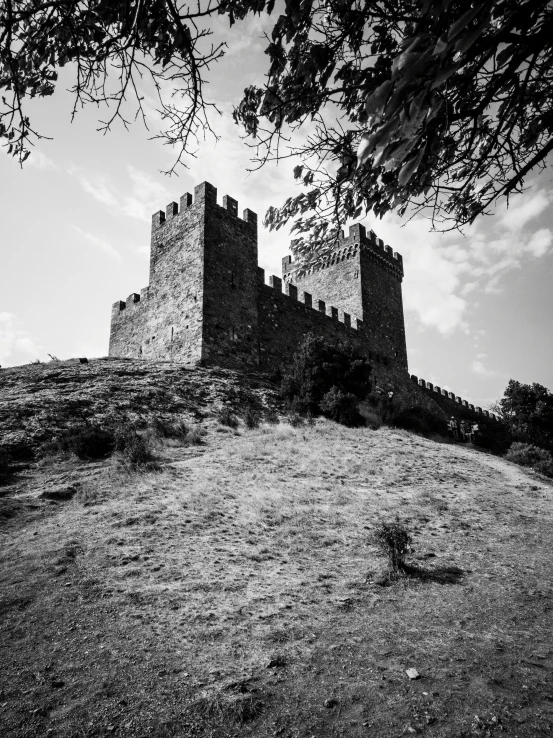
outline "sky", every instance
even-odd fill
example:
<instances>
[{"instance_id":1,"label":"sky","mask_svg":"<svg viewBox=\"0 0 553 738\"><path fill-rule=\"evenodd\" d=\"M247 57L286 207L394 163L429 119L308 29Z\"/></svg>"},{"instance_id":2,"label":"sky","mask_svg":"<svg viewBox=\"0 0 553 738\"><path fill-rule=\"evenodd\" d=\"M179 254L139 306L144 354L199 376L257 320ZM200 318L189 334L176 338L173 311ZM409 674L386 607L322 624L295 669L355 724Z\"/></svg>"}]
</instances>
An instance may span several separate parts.
<instances>
[{"instance_id":1,"label":"sky","mask_svg":"<svg viewBox=\"0 0 553 738\"><path fill-rule=\"evenodd\" d=\"M0 185L3 227L0 248L0 366L8 367L51 358L107 356L111 304L148 285L150 216L205 180L217 187L219 204L226 193L239 201L239 212L247 206L261 217L269 206L279 204L298 190L291 174L295 162L287 159L252 172L251 154L230 114L246 86L261 81L265 66L264 18L249 18L227 33L225 18L217 19L217 32L227 38L229 47L223 60L212 70L207 95L223 112L212 119L220 140L208 137L176 177L160 173L172 166L176 152L152 137L159 122L153 103L146 97L151 123L149 132L138 120L127 132L121 124L105 135L96 131L106 111L85 107L71 123L72 96L67 92L74 71L65 67L54 96L33 101L29 109L35 127L53 140L40 140L22 169L6 154L0 154ZM553 176L552 168L533 175L525 192L498 206L493 215L482 218L464 232L432 233L429 221L420 216L408 222L390 214L381 220L369 216L361 221L404 257L403 293L410 372L456 393L476 405L487 407L501 396L510 378L526 383L538 382L553 390L553 346L551 324L553 311ZM289 252L290 237L284 229L272 234L259 225L259 261L267 275L281 273L281 258Z\"/></svg>"}]
</instances>

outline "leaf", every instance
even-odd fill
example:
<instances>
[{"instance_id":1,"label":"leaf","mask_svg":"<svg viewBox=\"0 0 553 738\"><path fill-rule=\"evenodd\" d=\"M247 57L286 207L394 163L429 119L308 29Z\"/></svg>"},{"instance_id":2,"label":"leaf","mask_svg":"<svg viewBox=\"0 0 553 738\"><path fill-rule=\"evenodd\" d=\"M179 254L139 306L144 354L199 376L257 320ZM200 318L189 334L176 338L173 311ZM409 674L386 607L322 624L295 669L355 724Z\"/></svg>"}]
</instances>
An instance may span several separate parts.
<instances>
[{"instance_id":1,"label":"leaf","mask_svg":"<svg viewBox=\"0 0 553 738\"><path fill-rule=\"evenodd\" d=\"M474 19L483 6L479 3L476 3L475 7L466 12L461 18L451 25L448 34L448 40L450 41L456 38L469 23Z\"/></svg>"},{"instance_id":2,"label":"leaf","mask_svg":"<svg viewBox=\"0 0 553 738\"><path fill-rule=\"evenodd\" d=\"M391 91L392 84L391 80L387 80L378 87L371 95L367 97L365 108L368 115L374 114L379 111L379 109L383 107L387 99L390 89Z\"/></svg>"},{"instance_id":3,"label":"leaf","mask_svg":"<svg viewBox=\"0 0 553 738\"><path fill-rule=\"evenodd\" d=\"M398 177L398 181L401 186L406 186L416 172L422 160L424 154L425 148L423 148L417 156L407 162L402 168L400 172Z\"/></svg>"},{"instance_id":4,"label":"leaf","mask_svg":"<svg viewBox=\"0 0 553 738\"><path fill-rule=\"evenodd\" d=\"M372 136L367 133L364 133L361 138L357 151L357 169L359 169L366 161L370 155L372 148L372 141L371 143Z\"/></svg>"}]
</instances>

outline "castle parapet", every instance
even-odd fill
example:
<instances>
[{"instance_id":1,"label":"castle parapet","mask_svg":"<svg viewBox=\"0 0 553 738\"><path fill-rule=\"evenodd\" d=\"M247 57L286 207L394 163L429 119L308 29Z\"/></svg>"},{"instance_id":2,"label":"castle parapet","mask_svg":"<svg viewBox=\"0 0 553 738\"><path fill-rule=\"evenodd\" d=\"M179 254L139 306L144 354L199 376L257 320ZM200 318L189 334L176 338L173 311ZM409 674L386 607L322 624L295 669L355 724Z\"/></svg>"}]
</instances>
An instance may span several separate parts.
<instances>
[{"instance_id":1,"label":"castle parapet","mask_svg":"<svg viewBox=\"0 0 553 738\"><path fill-rule=\"evenodd\" d=\"M351 258L357 254L359 249L370 254L379 261L380 265L391 267L393 272L399 279L403 279L403 262L401 254L395 252L380 239L376 235L372 230L367 234L366 228L360 222L350 226L347 238L340 232L336 241L334 250L320 259L319 263L307 269L307 274L311 274L334 265L339 262ZM291 255L287 255L282 260L282 273L285 280L292 279L298 265L294 263Z\"/></svg>"},{"instance_id":2,"label":"castle parapet","mask_svg":"<svg viewBox=\"0 0 553 738\"><path fill-rule=\"evenodd\" d=\"M181 214L194 205L202 205L205 207L217 206L217 189L208 182L204 182L194 188L194 196L187 192L180 199L180 208L178 203L173 201L167 205L165 211L158 211L152 215L152 229L156 229L162 226L169 221ZM239 218L238 213L238 201L228 195L224 195L221 207L234 217ZM242 220L252 226L257 229L257 214L249 209L244 209Z\"/></svg>"}]
</instances>

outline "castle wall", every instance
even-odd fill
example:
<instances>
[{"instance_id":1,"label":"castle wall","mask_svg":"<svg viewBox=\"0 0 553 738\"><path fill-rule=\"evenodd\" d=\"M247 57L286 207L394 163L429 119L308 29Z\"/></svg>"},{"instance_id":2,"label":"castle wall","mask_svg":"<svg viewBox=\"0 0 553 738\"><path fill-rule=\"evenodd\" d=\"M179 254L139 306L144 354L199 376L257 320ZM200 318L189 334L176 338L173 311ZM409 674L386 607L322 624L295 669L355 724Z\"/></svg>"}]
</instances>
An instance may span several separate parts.
<instances>
[{"instance_id":1,"label":"castle wall","mask_svg":"<svg viewBox=\"0 0 553 738\"><path fill-rule=\"evenodd\" d=\"M290 294L282 293L282 279L272 276L269 285L264 284L264 271L259 269L258 313L259 319L260 369L273 370L286 363L309 332L331 341L347 340L369 355L369 345L361 323L359 330L344 324L344 312L335 309L334 318L326 312L332 307L318 301L311 303L310 296L296 290L294 285L286 286Z\"/></svg>"},{"instance_id":2,"label":"castle wall","mask_svg":"<svg viewBox=\"0 0 553 738\"><path fill-rule=\"evenodd\" d=\"M206 183L205 200L203 337L202 359L206 363L234 368L258 366L259 356L258 318L257 301L257 215L246 208L241 219L238 215L238 202L229 196L224 196L222 207L216 204L216 189Z\"/></svg>"}]
</instances>

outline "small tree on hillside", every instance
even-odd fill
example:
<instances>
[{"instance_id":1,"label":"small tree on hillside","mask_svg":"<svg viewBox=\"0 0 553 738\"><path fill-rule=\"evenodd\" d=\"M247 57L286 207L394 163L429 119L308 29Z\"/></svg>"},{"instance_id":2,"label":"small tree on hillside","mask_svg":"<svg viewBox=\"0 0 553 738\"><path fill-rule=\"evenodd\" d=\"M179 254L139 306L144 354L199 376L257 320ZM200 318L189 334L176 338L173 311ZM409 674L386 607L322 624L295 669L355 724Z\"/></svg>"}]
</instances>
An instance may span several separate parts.
<instances>
[{"instance_id":1,"label":"small tree on hillside","mask_svg":"<svg viewBox=\"0 0 553 738\"><path fill-rule=\"evenodd\" d=\"M294 355L291 365L284 370L281 387L282 395L290 408L302 414L318 415L322 413L338 421L348 425L357 425L362 421L355 407L357 401L365 398L370 391L370 380L371 368L366 357L350 344L344 343L335 345L327 343L323 338L309 334Z\"/></svg>"}]
</instances>

